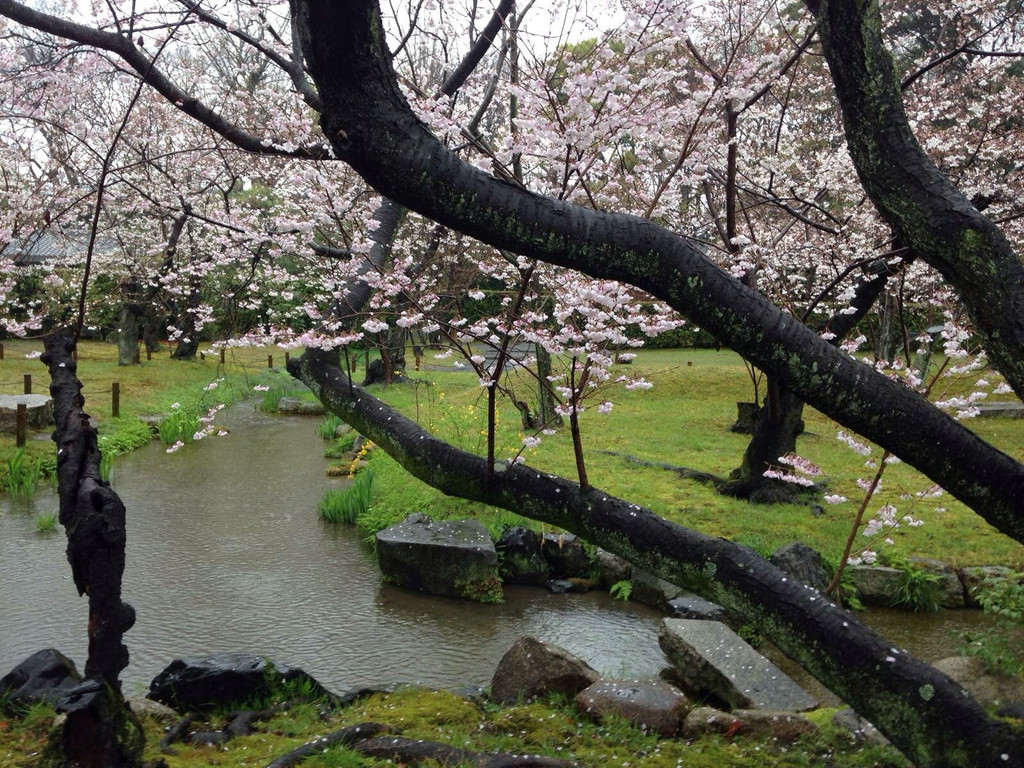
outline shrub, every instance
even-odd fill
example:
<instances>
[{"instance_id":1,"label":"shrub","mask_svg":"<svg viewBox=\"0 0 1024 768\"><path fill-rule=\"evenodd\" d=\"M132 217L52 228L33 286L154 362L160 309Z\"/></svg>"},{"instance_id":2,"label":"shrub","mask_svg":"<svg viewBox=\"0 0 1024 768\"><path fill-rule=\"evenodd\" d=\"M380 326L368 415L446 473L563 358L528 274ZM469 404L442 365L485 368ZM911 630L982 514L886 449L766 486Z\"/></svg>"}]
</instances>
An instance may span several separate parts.
<instances>
[{"instance_id":1,"label":"shrub","mask_svg":"<svg viewBox=\"0 0 1024 768\"><path fill-rule=\"evenodd\" d=\"M619 600L628 601L631 595L633 586L631 580L623 580L617 582L610 587L609 592L612 597Z\"/></svg>"},{"instance_id":2,"label":"shrub","mask_svg":"<svg viewBox=\"0 0 1024 768\"><path fill-rule=\"evenodd\" d=\"M373 469L368 467L357 475L349 487L341 489L331 489L326 492L317 509L319 518L329 523L356 523L359 517L365 514L369 508L372 494L373 476Z\"/></svg>"},{"instance_id":3,"label":"shrub","mask_svg":"<svg viewBox=\"0 0 1024 768\"><path fill-rule=\"evenodd\" d=\"M1024 646L1022 642L1024 615L1024 573L1011 573L1004 577L990 577L983 582L976 597L985 612L997 617L994 626L975 632L966 632L961 635L962 646L958 650L963 655L980 658L988 673L1014 676L1024 672Z\"/></svg>"}]
</instances>

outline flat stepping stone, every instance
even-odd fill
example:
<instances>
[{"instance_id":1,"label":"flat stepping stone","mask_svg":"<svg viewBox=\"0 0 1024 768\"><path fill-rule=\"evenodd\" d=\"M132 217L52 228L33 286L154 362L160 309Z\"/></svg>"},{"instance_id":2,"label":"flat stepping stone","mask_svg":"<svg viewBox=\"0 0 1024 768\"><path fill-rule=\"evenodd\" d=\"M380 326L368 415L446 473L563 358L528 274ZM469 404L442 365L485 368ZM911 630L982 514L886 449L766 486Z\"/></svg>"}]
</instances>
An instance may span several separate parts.
<instances>
[{"instance_id":1,"label":"flat stepping stone","mask_svg":"<svg viewBox=\"0 0 1024 768\"><path fill-rule=\"evenodd\" d=\"M767 659L762 656L727 626L719 622L682 619L664 619L659 634L659 642L684 684L695 692L713 694L734 708L786 711L802 711L816 708L818 702Z\"/></svg>"},{"instance_id":2,"label":"flat stepping stone","mask_svg":"<svg viewBox=\"0 0 1024 768\"><path fill-rule=\"evenodd\" d=\"M672 599L667 602L667 607L674 618L720 621L725 621L728 612L721 606L692 593L685 593Z\"/></svg>"},{"instance_id":3,"label":"flat stepping stone","mask_svg":"<svg viewBox=\"0 0 1024 768\"><path fill-rule=\"evenodd\" d=\"M384 580L401 586L436 595L465 598L486 602L500 602L502 597L501 583L498 577L497 553L487 530L478 520L445 521L435 522L425 515L411 515L404 521L379 532L375 536L378 561Z\"/></svg>"},{"instance_id":4,"label":"flat stepping stone","mask_svg":"<svg viewBox=\"0 0 1024 768\"><path fill-rule=\"evenodd\" d=\"M305 415L321 415L325 413L324 406L319 402L306 400L296 397L283 397L278 401L277 412L282 413Z\"/></svg>"},{"instance_id":5,"label":"flat stepping stone","mask_svg":"<svg viewBox=\"0 0 1024 768\"><path fill-rule=\"evenodd\" d=\"M1006 402L985 402L975 403L973 407L979 409L979 417L1024 419L1024 403L1010 401Z\"/></svg>"},{"instance_id":6,"label":"flat stepping stone","mask_svg":"<svg viewBox=\"0 0 1024 768\"><path fill-rule=\"evenodd\" d=\"M689 701L681 691L666 682L658 681L623 681L601 680L581 691L575 698L577 707L599 721L610 715L621 717L635 726L665 737L671 737L677 734L690 707Z\"/></svg>"}]
</instances>

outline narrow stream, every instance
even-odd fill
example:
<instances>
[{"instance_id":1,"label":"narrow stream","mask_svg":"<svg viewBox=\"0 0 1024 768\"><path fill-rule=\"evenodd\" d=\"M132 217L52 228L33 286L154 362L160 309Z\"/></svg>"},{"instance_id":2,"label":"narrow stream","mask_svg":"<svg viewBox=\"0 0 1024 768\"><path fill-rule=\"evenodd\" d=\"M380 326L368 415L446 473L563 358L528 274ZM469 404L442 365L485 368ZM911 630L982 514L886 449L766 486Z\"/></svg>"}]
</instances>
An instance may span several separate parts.
<instances>
[{"instance_id":1,"label":"narrow stream","mask_svg":"<svg viewBox=\"0 0 1024 768\"><path fill-rule=\"evenodd\" d=\"M126 637L132 660L123 677L129 691L145 689L154 675L178 655L247 650L302 667L336 691L363 684L419 683L441 687L487 683L501 656L520 634L534 634L578 654L605 675L653 677L666 663L656 641L660 614L641 605L611 600L605 592L556 596L536 588L508 587L503 605L484 605L423 595L382 584L368 548L355 528L320 524L314 511L325 489L340 482L324 477L323 443L315 434L316 420L263 414L247 403L227 409L219 419L231 434L194 443L169 456L159 443L116 460L113 482L128 510L129 536L124 598L136 608L139 621ZM40 537L29 512L0 500L0 676L37 649L54 646L83 666L86 653L86 599L77 597L65 557L63 531ZM56 496L48 490L33 501L34 511L56 509Z\"/></svg>"},{"instance_id":2,"label":"narrow stream","mask_svg":"<svg viewBox=\"0 0 1024 768\"><path fill-rule=\"evenodd\" d=\"M484 605L423 595L381 584L367 545L355 528L320 524L314 510L325 489L340 482L324 477L323 442L315 436L316 420L266 415L243 403L226 410L219 419L231 434L192 444L169 456L159 442L116 461L113 481L128 510L129 532L124 597L137 609L138 623L126 636L132 660L123 677L128 692L143 692L156 674L176 656L247 650L305 669L338 692L357 685L411 683L450 688L488 682L501 656L520 634L533 634L578 654L606 677L654 677L667 663L656 641L660 613L641 605L612 600L605 592L556 596L537 588L507 587L502 605ZM0 499L0 675L42 647L56 647L84 666L87 605L71 584L62 528L48 537L36 533L33 513L58 507L53 491L39 493L30 510ZM978 611L957 611L927 616L876 610L863 616L897 644L931 661L953 653L957 632L985 619Z\"/></svg>"}]
</instances>

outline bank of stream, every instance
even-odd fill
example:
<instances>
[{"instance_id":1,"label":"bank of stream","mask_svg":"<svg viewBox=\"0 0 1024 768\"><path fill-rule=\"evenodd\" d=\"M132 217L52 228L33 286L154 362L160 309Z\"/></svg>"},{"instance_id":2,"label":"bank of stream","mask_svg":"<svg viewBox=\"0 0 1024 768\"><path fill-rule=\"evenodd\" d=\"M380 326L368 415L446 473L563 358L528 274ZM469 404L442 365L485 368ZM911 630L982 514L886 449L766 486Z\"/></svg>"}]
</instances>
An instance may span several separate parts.
<instances>
[{"instance_id":1,"label":"bank of stream","mask_svg":"<svg viewBox=\"0 0 1024 768\"><path fill-rule=\"evenodd\" d=\"M113 481L128 510L129 541L124 596L137 610L138 622L126 637L132 660L123 677L129 692L143 691L151 678L176 656L224 651L252 651L303 668L337 691L358 685L412 683L448 688L487 684L501 656L520 634L532 634L576 653L607 677L654 677L667 663L657 643L658 612L636 603L613 600L605 593L554 595L532 587L506 587L504 604L484 605L423 595L382 584L363 534L351 527L323 525L314 511L325 489L341 482L324 477L323 443L315 435L315 420L262 413L246 402L227 409L219 419L230 435L198 441L169 456L159 442L116 460ZM26 506L0 498L0 675L40 648L55 647L82 664L85 657L86 601L76 595L65 556L63 532L40 536ZM955 634L986 619L978 611L955 611L929 616L875 610L865 617L893 641L930 661L949 655L956 645ZM31 511L57 509L56 495L46 489L32 502Z\"/></svg>"}]
</instances>

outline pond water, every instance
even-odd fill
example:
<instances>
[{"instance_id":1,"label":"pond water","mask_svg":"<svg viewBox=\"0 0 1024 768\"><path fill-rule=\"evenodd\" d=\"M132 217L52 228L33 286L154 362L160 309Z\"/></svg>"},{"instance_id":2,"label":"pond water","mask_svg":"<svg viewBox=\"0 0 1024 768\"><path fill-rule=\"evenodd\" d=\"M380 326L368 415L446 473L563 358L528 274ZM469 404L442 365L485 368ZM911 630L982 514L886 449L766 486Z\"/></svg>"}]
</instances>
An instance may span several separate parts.
<instances>
[{"instance_id":1,"label":"pond water","mask_svg":"<svg viewBox=\"0 0 1024 768\"><path fill-rule=\"evenodd\" d=\"M338 692L357 685L415 683L448 688L488 682L499 659L520 634L532 634L578 654L605 676L654 677L667 662L657 644L658 612L641 605L612 600L605 592L556 596L538 588L506 587L503 605L485 605L423 595L382 584L367 545L354 527L321 525L314 510L325 489L340 483L324 476L323 442L315 436L316 420L263 414L246 403L225 410L219 419L231 433L195 443L170 456L159 443L116 460L113 481L128 510L128 546L124 593L139 617L126 638L132 661L123 675L127 692L138 692L177 655L249 650L304 669ZM71 584L62 528L48 537L37 534L31 512L0 499L0 676L35 651L54 646L84 666L87 605ZM951 653L957 628L982 620L980 613L959 611L923 617L894 612L873 612L866 617L899 645L931 661ZM46 490L32 502L32 512L57 508L56 495Z\"/></svg>"}]
</instances>

